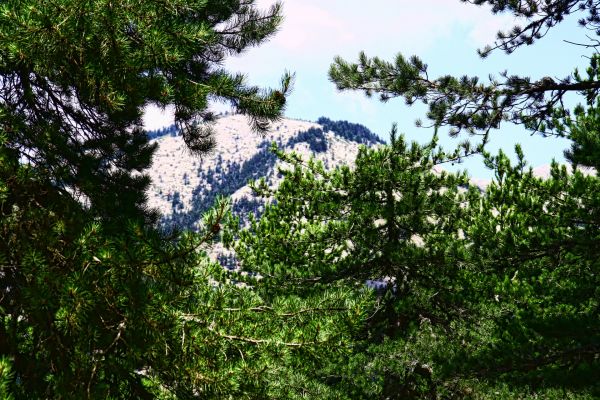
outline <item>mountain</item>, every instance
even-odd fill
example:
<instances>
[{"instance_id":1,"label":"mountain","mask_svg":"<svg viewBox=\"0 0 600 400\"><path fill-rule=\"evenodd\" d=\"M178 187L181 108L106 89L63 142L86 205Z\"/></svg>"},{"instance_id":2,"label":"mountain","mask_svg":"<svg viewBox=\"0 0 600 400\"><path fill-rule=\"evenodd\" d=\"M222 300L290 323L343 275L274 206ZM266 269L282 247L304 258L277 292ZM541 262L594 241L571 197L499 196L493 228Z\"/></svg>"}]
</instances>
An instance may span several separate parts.
<instances>
[{"instance_id":1,"label":"mountain","mask_svg":"<svg viewBox=\"0 0 600 400\"><path fill-rule=\"evenodd\" d=\"M269 184L277 185L279 159L269 150L273 142L286 151L295 151L307 158L312 155L323 162L326 168L333 168L338 165L353 163L360 145L372 146L385 143L382 139L363 126L343 121L332 121L323 117L316 122L284 119L272 124L270 131L263 135L252 132L246 117L239 115L225 115L217 119L215 126L217 146L213 153L200 157L191 154L174 126L148 132L149 138L158 145L149 174L153 182L148 192L149 206L160 210L163 216L160 223L167 229L174 227L192 229L196 227L203 213L212 206L217 195L231 196L234 213L243 216L249 212L260 213L264 201L253 197L247 182L264 176Z\"/></svg>"}]
</instances>

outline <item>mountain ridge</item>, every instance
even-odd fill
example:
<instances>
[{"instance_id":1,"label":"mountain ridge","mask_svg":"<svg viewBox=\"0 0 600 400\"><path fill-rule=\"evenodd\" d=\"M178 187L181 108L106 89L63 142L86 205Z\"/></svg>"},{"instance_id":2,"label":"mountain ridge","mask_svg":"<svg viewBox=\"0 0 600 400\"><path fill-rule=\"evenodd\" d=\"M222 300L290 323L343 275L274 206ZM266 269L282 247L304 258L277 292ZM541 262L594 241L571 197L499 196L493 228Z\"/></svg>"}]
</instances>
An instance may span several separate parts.
<instances>
[{"instance_id":1,"label":"mountain ridge","mask_svg":"<svg viewBox=\"0 0 600 400\"><path fill-rule=\"evenodd\" d=\"M265 177L269 185L276 185L279 180L277 170L280 162L270 150L272 142L285 151L294 151L307 158L313 156L323 162L326 168L334 168L339 165L353 163L360 145L371 146L385 144L384 140L362 125L343 121L335 121L322 117L315 122L284 118L272 124L271 129L263 135L253 133L245 116L234 114L220 116L215 122L216 151L201 157L194 156L187 150L181 136L173 125L148 132L150 140L158 144L153 163L148 172L152 182L148 192L148 205L159 210L162 214L161 225L167 228L196 229L202 215L214 202L217 195L231 196L233 212L243 217L249 212L260 213L264 201L253 197L248 184L249 180Z\"/></svg>"}]
</instances>

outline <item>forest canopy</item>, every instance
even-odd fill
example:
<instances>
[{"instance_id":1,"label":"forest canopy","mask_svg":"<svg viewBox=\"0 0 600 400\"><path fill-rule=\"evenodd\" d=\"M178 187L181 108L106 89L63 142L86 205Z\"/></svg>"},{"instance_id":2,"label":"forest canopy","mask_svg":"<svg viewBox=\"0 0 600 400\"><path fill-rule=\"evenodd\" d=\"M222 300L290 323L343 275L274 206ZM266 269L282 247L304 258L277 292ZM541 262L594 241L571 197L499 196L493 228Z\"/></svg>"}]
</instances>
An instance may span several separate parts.
<instances>
[{"instance_id":1,"label":"forest canopy","mask_svg":"<svg viewBox=\"0 0 600 400\"><path fill-rule=\"evenodd\" d=\"M243 223L232 212L229 200L213 193L214 206L205 213L197 231L163 231L157 224L159 212L147 208L148 169L155 149L140 121L147 104L174 105L176 125L190 151L202 155L214 146L208 101L222 99L247 116L258 133L282 115L292 78L284 73L280 88L269 90L246 84L245 78L221 67L227 57L264 42L275 33L283 17L280 3L261 11L253 0L73 1L6 1L0 5L0 397L10 399L187 399L213 398L302 399L536 399L590 399L600 397L600 253L600 182L597 172L583 174L576 166L600 167L598 55L590 57L588 71L560 79L510 76L483 84L475 77L428 77L424 61L399 55L391 62L361 54L355 64L336 57L329 74L339 89L427 103L435 134L428 144L410 143L392 128L390 144L379 143L358 125L319 119L322 129L308 130L302 138L320 153L328 148L324 129L347 139L365 138L376 146L362 146L353 165L327 170L321 162L273 147L274 154L284 163L277 188L260 179L252 183L256 195L268 201L263 213ZM540 39L570 14L581 15L580 24L597 35L600 2L591 0L471 1L496 13L511 12L529 23L499 35L496 44L482 50L511 52ZM571 139L570 166L552 165L550 178L537 178L526 164L526 156L517 144L515 163L503 151L491 155L486 146L489 135L506 122ZM448 173L442 166L471 153L480 153L495 177L483 191L470 182L467 173ZM474 146L465 143L449 154L438 147L437 129L443 126L481 136ZM240 270L228 270L207 255L207 249L217 243L233 251ZM569 111L561 100L568 92L580 93L583 105ZM274 156L264 148L259 158L271 166ZM588 48L597 49L594 35Z\"/></svg>"}]
</instances>

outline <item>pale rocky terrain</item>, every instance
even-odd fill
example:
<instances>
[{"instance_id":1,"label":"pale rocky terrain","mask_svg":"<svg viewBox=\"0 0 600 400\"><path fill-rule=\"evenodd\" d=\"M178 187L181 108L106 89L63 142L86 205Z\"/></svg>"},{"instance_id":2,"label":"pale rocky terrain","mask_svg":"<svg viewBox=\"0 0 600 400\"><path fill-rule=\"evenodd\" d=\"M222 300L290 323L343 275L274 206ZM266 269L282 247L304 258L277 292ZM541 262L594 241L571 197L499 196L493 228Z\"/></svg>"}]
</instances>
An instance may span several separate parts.
<instances>
[{"instance_id":1,"label":"pale rocky terrain","mask_svg":"<svg viewBox=\"0 0 600 400\"><path fill-rule=\"evenodd\" d=\"M218 118L214 127L216 132L216 149L211 153L200 157L189 152L181 136L167 134L152 140L159 144L149 174L152 180L152 184L148 192L149 206L158 209L166 221L184 227L194 229L202 212L197 208L206 208L208 204L201 204L203 196L207 198L206 203L212 204L215 195L219 193L230 197L234 203L247 199L255 200L247 183L251 179L257 179L264 176L270 185L276 186L279 181L277 172L282 163L273 157L267 157L271 142L275 142L286 151L296 151L306 160L312 156L322 161L328 169L340 165L352 165L362 142L369 146L375 146L384 143L375 136L352 138L342 132L334 132L315 122L289 119L284 119L272 124L269 131L262 135L252 131L247 118L241 115L225 115ZM305 132L312 128L322 130L326 146L324 151L312 152L310 141L313 135ZM472 178L470 182L484 191L489 183L489 179ZM549 177L549 165L533 169L536 176ZM175 193L180 197L175 207L173 199ZM351 124L352 128L359 125Z\"/></svg>"},{"instance_id":2,"label":"pale rocky terrain","mask_svg":"<svg viewBox=\"0 0 600 400\"><path fill-rule=\"evenodd\" d=\"M281 144L286 151L295 151L307 159L312 155L323 162L326 167L331 168L343 164L351 165L357 155L360 143L350 140L330 131L323 129L328 149L323 152L313 153L308 142L300 142L287 147L288 142L293 139L300 133L312 128L324 128L317 123L299 120L284 119L272 124L270 129L266 134L262 135L252 131L246 117L241 115L227 115L218 118L214 127L216 132L216 149L211 153L200 157L189 152L181 136L166 135L153 140L159 144L149 174L152 180L152 184L148 192L149 206L158 209L167 218L174 213L173 196L177 191L181 203L177 209L177 213L189 213L194 211L194 193L203 190L207 192L219 189L234 171L229 170L233 165L242 166L274 142ZM225 194L231 196L233 201L251 197L251 190L245 183ZM277 171L280 161L269 167L266 175L267 181L274 185L278 182ZM209 183L203 174L211 174L213 182ZM248 179L241 179L244 183L253 177L249 175Z\"/></svg>"}]
</instances>

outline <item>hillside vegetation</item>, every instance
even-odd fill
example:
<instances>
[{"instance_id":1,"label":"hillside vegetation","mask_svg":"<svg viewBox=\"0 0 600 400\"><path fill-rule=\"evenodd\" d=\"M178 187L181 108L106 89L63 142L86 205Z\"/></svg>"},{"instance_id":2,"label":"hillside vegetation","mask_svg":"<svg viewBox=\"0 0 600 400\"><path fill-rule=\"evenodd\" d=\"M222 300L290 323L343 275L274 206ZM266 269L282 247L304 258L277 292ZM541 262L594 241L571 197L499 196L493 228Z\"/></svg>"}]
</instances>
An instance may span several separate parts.
<instances>
[{"instance_id":1,"label":"hillside vegetation","mask_svg":"<svg viewBox=\"0 0 600 400\"><path fill-rule=\"evenodd\" d=\"M280 2L263 11L251 0L75 1L5 0L0 6L0 399L592 399L600 397L600 234L600 128L598 32L600 0L472 0L467 2L523 18L528 24L499 34L497 44L480 52L512 51L537 41L569 15L577 15L590 36L589 69L561 79L508 76L482 84L477 77L429 76L424 61L400 54L391 62L361 54L355 64L336 57L328 75L339 89L378 94L383 101L402 96L409 105L419 101L427 104L432 140L424 144L410 143L393 128L389 145L360 125L321 118L316 123L282 119L293 76L284 72L279 88L265 89L247 84L245 77L222 68L225 59L273 37L284 17ZM520 125L525 132L570 138L569 167L553 164L549 178L535 177L518 145L514 162L503 152L489 153L489 137L508 121ZM466 173L448 173L442 166L478 153L495 177L484 191L471 183ZM144 132L141 117L146 105L173 106L175 125L158 132ZM446 127L451 136L470 135L450 152L439 148L438 135ZM219 118L207 110L214 99L232 105L237 115ZM569 111L562 99L570 93L579 94L583 104ZM214 248L224 252L215 259Z\"/></svg>"},{"instance_id":2,"label":"hillside vegetation","mask_svg":"<svg viewBox=\"0 0 600 400\"><path fill-rule=\"evenodd\" d=\"M248 183L263 177L275 187L282 178L278 170L283 166L271 148L274 143L280 150L295 151L308 157L312 155L323 162L329 168L353 163L360 145L373 146L384 143L382 139L363 126L343 121L334 122L322 117L316 123L283 119L274 124L264 136L250 136L251 127L245 118L239 115L219 116L214 126L217 150L200 158L186 151L182 135L175 125L148 132L148 137L153 139L157 146L153 166L147 171L153 182L148 192L148 204L159 209L162 215L161 224L165 229L196 229L204 212L211 208L218 196L232 196L232 209L235 214L243 217L250 213L258 215L264 204L263 200L253 195Z\"/></svg>"}]
</instances>

